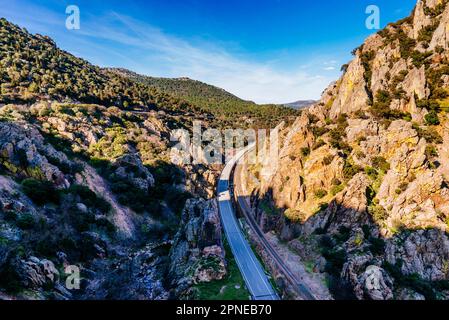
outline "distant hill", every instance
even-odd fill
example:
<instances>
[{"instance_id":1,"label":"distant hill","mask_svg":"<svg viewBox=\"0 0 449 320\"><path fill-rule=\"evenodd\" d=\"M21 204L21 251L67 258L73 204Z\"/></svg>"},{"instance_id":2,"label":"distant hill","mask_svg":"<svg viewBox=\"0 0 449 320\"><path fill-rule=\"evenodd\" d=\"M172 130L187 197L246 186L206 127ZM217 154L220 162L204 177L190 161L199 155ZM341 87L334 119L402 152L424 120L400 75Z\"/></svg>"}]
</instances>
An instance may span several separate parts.
<instances>
[{"instance_id":1,"label":"distant hill","mask_svg":"<svg viewBox=\"0 0 449 320\"><path fill-rule=\"evenodd\" d=\"M169 92L180 97L190 97L191 99L195 99L202 95L204 103L213 105L212 104L219 102L224 102L228 103L231 102L239 104L254 105L256 104L251 101L246 101L228 92L221 88L210 85L197 80L193 80L187 77L175 78L166 78L146 76L123 68L107 68L106 70L137 80L151 86L156 87L165 92Z\"/></svg>"},{"instance_id":2,"label":"distant hill","mask_svg":"<svg viewBox=\"0 0 449 320\"><path fill-rule=\"evenodd\" d=\"M188 78L160 78L141 75L129 70L120 68L110 68L105 71L117 74L135 81L155 88L176 98L182 99L206 112L210 112L220 119L229 123L229 125L235 124L236 119L241 118L251 118L262 125L269 125L276 124L283 120L296 116L297 112L290 107L282 106L271 104L263 105L259 105L251 101L247 101L239 98L223 89L195 80Z\"/></svg>"},{"instance_id":3,"label":"distant hill","mask_svg":"<svg viewBox=\"0 0 449 320\"><path fill-rule=\"evenodd\" d=\"M295 111L285 107L267 106L259 106L255 103L242 100L223 90L200 82L184 78L180 79L164 79L141 76L123 69L103 69L60 49L52 39L38 34L34 35L4 19L0 19L0 104L17 103L30 104L43 99L61 101L70 100L83 103L118 107L124 110L154 110L168 112L180 118L181 122L185 116L194 113L195 119L207 118L214 122L215 127L255 126L262 127L273 127L282 121L296 116Z\"/></svg>"},{"instance_id":4,"label":"distant hill","mask_svg":"<svg viewBox=\"0 0 449 320\"><path fill-rule=\"evenodd\" d=\"M289 107L294 109L299 110L306 108L312 105L317 102L314 100L301 100L291 103L284 104L284 106Z\"/></svg>"}]
</instances>

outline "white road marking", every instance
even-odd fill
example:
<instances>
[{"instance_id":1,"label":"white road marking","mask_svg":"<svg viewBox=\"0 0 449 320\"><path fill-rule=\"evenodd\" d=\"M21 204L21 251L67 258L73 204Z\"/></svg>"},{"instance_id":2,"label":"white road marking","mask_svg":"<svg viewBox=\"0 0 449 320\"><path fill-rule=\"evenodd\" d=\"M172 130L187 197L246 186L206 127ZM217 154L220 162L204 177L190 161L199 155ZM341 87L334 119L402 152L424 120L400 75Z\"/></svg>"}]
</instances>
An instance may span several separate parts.
<instances>
[{"instance_id":1,"label":"white road marking","mask_svg":"<svg viewBox=\"0 0 449 320\"><path fill-rule=\"evenodd\" d=\"M247 286L254 299L273 300L277 300L278 298L267 277L260 263L257 259L248 242L243 235L238 224L232 204L231 194L229 189L230 183L229 183L231 174L236 164L254 145L251 145L237 153L235 157L228 162L221 175L218 186L218 192L219 206L221 218L230 247L239 268Z\"/></svg>"}]
</instances>

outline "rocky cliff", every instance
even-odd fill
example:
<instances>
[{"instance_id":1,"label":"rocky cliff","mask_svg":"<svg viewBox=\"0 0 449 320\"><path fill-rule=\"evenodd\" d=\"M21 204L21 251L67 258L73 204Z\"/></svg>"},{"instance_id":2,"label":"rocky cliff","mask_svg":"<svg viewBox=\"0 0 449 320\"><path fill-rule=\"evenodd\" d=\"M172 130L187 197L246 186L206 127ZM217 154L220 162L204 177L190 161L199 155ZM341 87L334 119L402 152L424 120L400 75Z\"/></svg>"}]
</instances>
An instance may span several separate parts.
<instances>
[{"instance_id":1,"label":"rocky cliff","mask_svg":"<svg viewBox=\"0 0 449 320\"><path fill-rule=\"evenodd\" d=\"M50 38L32 34L0 18L0 299L140 299L144 300L192 297L194 285L223 279L227 274L227 262L224 257L217 207L213 199L217 168L198 165L179 167L170 163L169 134L172 129L190 127L193 120L203 120L206 126L211 116L189 104L145 85L100 69L59 49ZM74 266L80 271L80 287L69 290L66 283Z\"/></svg>"},{"instance_id":2,"label":"rocky cliff","mask_svg":"<svg viewBox=\"0 0 449 320\"><path fill-rule=\"evenodd\" d=\"M355 58L344 69L343 77L328 88L320 101L301 114L294 124L281 133L279 164L275 170L258 165L248 166L247 183L252 192L253 204L258 207L257 218L265 231L273 230L294 249L304 248L304 242L315 248L314 255L303 257L317 262L317 255L326 258L326 264L316 265L315 269L328 274L331 288L337 298L380 299L447 299L449 291L449 236L449 172L448 167L449 125L448 112L449 82L449 56L447 32L449 6L447 1L419 1L411 16L392 24L367 39L364 44L354 51Z\"/></svg>"}]
</instances>

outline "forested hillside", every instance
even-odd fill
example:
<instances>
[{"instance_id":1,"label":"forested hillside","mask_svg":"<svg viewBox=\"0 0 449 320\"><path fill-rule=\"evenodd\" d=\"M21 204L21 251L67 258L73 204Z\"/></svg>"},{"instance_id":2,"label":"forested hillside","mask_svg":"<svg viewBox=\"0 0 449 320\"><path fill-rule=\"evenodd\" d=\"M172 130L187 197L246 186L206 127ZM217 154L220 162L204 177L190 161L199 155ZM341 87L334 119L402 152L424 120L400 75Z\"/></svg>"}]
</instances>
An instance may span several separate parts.
<instances>
[{"instance_id":1,"label":"forested hillside","mask_svg":"<svg viewBox=\"0 0 449 320\"><path fill-rule=\"evenodd\" d=\"M58 48L50 38L32 34L4 19L0 21L0 299L159 299L204 297L200 290L209 290L209 282L230 283L230 289L216 289L216 296L228 296L249 297L230 255L225 258L217 207L214 198L217 169L201 165L176 166L170 162L170 131L175 128L191 129L193 120L202 120L205 126L221 128L226 124L206 111L160 90L99 68ZM64 287L67 265L80 268L82 280L79 290L69 291Z\"/></svg>"},{"instance_id":2,"label":"forested hillside","mask_svg":"<svg viewBox=\"0 0 449 320\"><path fill-rule=\"evenodd\" d=\"M185 78L179 78L175 79L167 78L158 78L145 76L123 69L108 69L108 71L121 75L158 89L180 99L184 100L206 112L210 112L224 123L232 127L236 122L236 118L243 120L237 122L241 125L263 127L271 127L275 126L281 121L288 121L293 119L298 113L297 111L287 107L276 105L258 105L253 102L243 100L220 88L206 84L202 82Z\"/></svg>"}]
</instances>

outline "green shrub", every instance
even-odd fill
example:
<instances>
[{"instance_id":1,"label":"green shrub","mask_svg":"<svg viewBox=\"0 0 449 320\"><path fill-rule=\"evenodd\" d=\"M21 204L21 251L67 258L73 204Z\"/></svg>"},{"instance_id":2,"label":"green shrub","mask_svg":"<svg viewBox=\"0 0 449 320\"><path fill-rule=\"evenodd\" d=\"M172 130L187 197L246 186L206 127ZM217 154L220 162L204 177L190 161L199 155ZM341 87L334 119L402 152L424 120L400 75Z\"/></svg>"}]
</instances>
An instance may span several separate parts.
<instances>
[{"instance_id":1,"label":"green shrub","mask_svg":"<svg viewBox=\"0 0 449 320\"><path fill-rule=\"evenodd\" d=\"M416 104L418 108L425 109L433 111L438 111L440 110L440 106L438 102L432 99L416 99ZM434 91L435 93L435 90Z\"/></svg>"},{"instance_id":2,"label":"green shrub","mask_svg":"<svg viewBox=\"0 0 449 320\"><path fill-rule=\"evenodd\" d=\"M435 157L438 157L438 152L434 145L428 145L427 144L425 153L427 158L427 159L431 159Z\"/></svg>"},{"instance_id":3,"label":"green shrub","mask_svg":"<svg viewBox=\"0 0 449 320\"><path fill-rule=\"evenodd\" d=\"M333 178L331 182L333 186L338 186L342 184L341 180L337 178Z\"/></svg>"},{"instance_id":4,"label":"green shrub","mask_svg":"<svg viewBox=\"0 0 449 320\"><path fill-rule=\"evenodd\" d=\"M434 128L421 128L417 123L413 124L413 128L417 131L419 138L423 138L429 143L441 144L443 143L443 139Z\"/></svg>"},{"instance_id":5,"label":"green shrub","mask_svg":"<svg viewBox=\"0 0 449 320\"><path fill-rule=\"evenodd\" d=\"M402 192L406 191L409 185L409 182L404 182L400 184L399 188Z\"/></svg>"},{"instance_id":6,"label":"green shrub","mask_svg":"<svg viewBox=\"0 0 449 320\"><path fill-rule=\"evenodd\" d=\"M413 51L412 49L416 46L416 41L413 39L407 36L407 34L401 29L397 29L396 32L396 37L399 41L400 45L400 51L401 57L407 60L411 55Z\"/></svg>"},{"instance_id":7,"label":"green shrub","mask_svg":"<svg viewBox=\"0 0 449 320\"><path fill-rule=\"evenodd\" d=\"M312 114L309 113L308 116L309 121L311 124L315 124L315 123L319 122L319 118L316 115Z\"/></svg>"},{"instance_id":8,"label":"green shrub","mask_svg":"<svg viewBox=\"0 0 449 320\"><path fill-rule=\"evenodd\" d=\"M335 140L335 139L330 142L332 147L342 151L347 158L352 152L353 148L347 143L342 140Z\"/></svg>"},{"instance_id":9,"label":"green shrub","mask_svg":"<svg viewBox=\"0 0 449 320\"><path fill-rule=\"evenodd\" d=\"M324 164L328 166L329 165L332 163L335 157L332 155L328 155L330 156L326 156L323 160Z\"/></svg>"},{"instance_id":10,"label":"green shrub","mask_svg":"<svg viewBox=\"0 0 449 320\"><path fill-rule=\"evenodd\" d=\"M304 157L306 157L310 155L311 151L309 147L303 147L305 148L301 148L301 155Z\"/></svg>"},{"instance_id":11,"label":"green shrub","mask_svg":"<svg viewBox=\"0 0 449 320\"><path fill-rule=\"evenodd\" d=\"M342 226L338 229L338 233L334 235L334 239L339 243L343 243L347 242L350 238L351 234L351 230L348 227Z\"/></svg>"},{"instance_id":12,"label":"green shrub","mask_svg":"<svg viewBox=\"0 0 449 320\"><path fill-rule=\"evenodd\" d=\"M377 170L372 167L368 166L364 168L366 169L364 170L367 175L372 179L370 180L376 180L378 176L378 174Z\"/></svg>"},{"instance_id":13,"label":"green shrub","mask_svg":"<svg viewBox=\"0 0 449 320\"><path fill-rule=\"evenodd\" d=\"M183 172L179 168L172 164L167 162L162 161L158 161L148 168L159 185L160 184L178 184L182 183L183 179Z\"/></svg>"},{"instance_id":14,"label":"green shrub","mask_svg":"<svg viewBox=\"0 0 449 320\"><path fill-rule=\"evenodd\" d=\"M368 186L365 192L366 197L368 205L371 206L375 200L377 193L373 186Z\"/></svg>"},{"instance_id":15,"label":"green shrub","mask_svg":"<svg viewBox=\"0 0 449 320\"><path fill-rule=\"evenodd\" d=\"M267 214L273 216L278 216L279 214L279 209L273 205L272 201L271 201L267 198L265 198L260 202L259 207Z\"/></svg>"},{"instance_id":16,"label":"green shrub","mask_svg":"<svg viewBox=\"0 0 449 320\"><path fill-rule=\"evenodd\" d=\"M103 229L110 235L112 235L116 233L117 231L117 229L115 225L110 221L106 218L103 217L95 220L95 224L97 228Z\"/></svg>"},{"instance_id":17,"label":"green shrub","mask_svg":"<svg viewBox=\"0 0 449 320\"><path fill-rule=\"evenodd\" d=\"M355 118L362 119L367 119L367 115L366 115L365 111L362 110L358 110L355 112L354 113Z\"/></svg>"},{"instance_id":18,"label":"green shrub","mask_svg":"<svg viewBox=\"0 0 449 320\"><path fill-rule=\"evenodd\" d=\"M345 186L342 184L334 186L331 189L331 193L334 197L335 196L339 193L344 190Z\"/></svg>"},{"instance_id":19,"label":"green shrub","mask_svg":"<svg viewBox=\"0 0 449 320\"><path fill-rule=\"evenodd\" d=\"M364 159L366 156L364 152L359 150L359 151L356 152L356 155L358 159Z\"/></svg>"},{"instance_id":20,"label":"green shrub","mask_svg":"<svg viewBox=\"0 0 449 320\"><path fill-rule=\"evenodd\" d=\"M192 196L189 192L182 191L176 188L171 188L167 190L166 199L166 201L175 213L179 215L181 214L187 200L193 197Z\"/></svg>"},{"instance_id":21,"label":"green shrub","mask_svg":"<svg viewBox=\"0 0 449 320\"><path fill-rule=\"evenodd\" d=\"M390 170L390 165L384 157L378 156L374 158L373 157L372 164L373 162L373 167L376 169L386 173L387 172Z\"/></svg>"},{"instance_id":22,"label":"green shrub","mask_svg":"<svg viewBox=\"0 0 449 320\"><path fill-rule=\"evenodd\" d=\"M325 127L318 126L314 126L313 128L312 126L312 131L315 137L316 138L320 137L327 133L330 130Z\"/></svg>"},{"instance_id":23,"label":"green shrub","mask_svg":"<svg viewBox=\"0 0 449 320\"><path fill-rule=\"evenodd\" d=\"M18 227L24 230L28 230L33 228L34 227L36 223L36 219L35 218L32 214L27 213L19 215L16 222Z\"/></svg>"},{"instance_id":24,"label":"green shrub","mask_svg":"<svg viewBox=\"0 0 449 320\"><path fill-rule=\"evenodd\" d=\"M315 197L319 199L321 199L327 196L328 193L326 193L328 192L322 189L318 190L315 193Z\"/></svg>"},{"instance_id":25,"label":"green shrub","mask_svg":"<svg viewBox=\"0 0 449 320\"><path fill-rule=\"evenodd\" d=\"M59 191L57 191L51 182L47 181L41 181L31 178L22 181L22 190L32 201L38 205L42 205L50 203L58 204L60 200L60 196Z\"/></svg>"},{"instance_id":26,"label":"green shrub","mask_svg":"<svg viewBox=\"0 0 449 320\"><path fill-rule=\"evenodd\" d=\"M418 39L416 40L421 41L429 44L432 39L433 34L438 25L439 24L436 23L429 25L422 28L419 32Z\"/></svg>"},{"instance_id":27,"label":"green shrub","mask_svg":"<svg viewBox=\"0 0 449 320\"><path fill-rule=\"evenodd\" d=\"M333 249L324 249L322 253L325 258L326 258L326 262L325 271L328 273L339 277L344 264L347 260L347 256L346 252L342 249L337 250Z\"/></svg>"},{"instance_id":28,"label":"green shrub","mask_svg":"<svg viewBox=\"0 0 449 320\"><path fill-rule=\"evenodd\" d=\"M398 286L405 287L412 289L425 296L426 300L436 300L437 297L433 287L433 283L422 279L418 274L404 275L402 272L402 266L403 262L399 261L398 263L394 265L384 261L383 267L395 280Z\"/></svg>"},{"instance_id":29,"label":"green shrub","mask_svg":"<svg viewBox=\"0 0 449 320\"><path fill-rule=\"evenodd\" d=\"M365 238L365 239L369 239L371 235L371 227L369 225L365 224L362 226L362 230L364 234Z\"/></svg>"},{"instance_id":30,"label":"green shrub","mask_svg":"<svg viewBox=\"0 0 449 320\"><path fill-rule=\"evenodd\" d=\"M380 223L384 221L388 218L388 213L382 206L378 205L371 205L368 209L369 212L373 218L374 221L378 223Z\"/></svg>"},{"instance_id":31,"label":"green shrub","mask_svg":"<svg viewBox=\"0 0 449 320\"><path fill-rule=\"evenodd\" d=\"M348 181L351 180L354 176L364 170L359 166L354 164L352 161L348 160L344 163L343 174L344 178Z\"/></svg>"},{"instance_id":32,"label":"green shrub","mask_svg":"<svg viewBox=\"0 0 449 320\"><path fill-rule=\"evenodd\" d=\"M392 100L392 96L389 91L383 90L379 90L376 94L375 102L373 104L370 110L373 116L379 119L385 119L390 120L399 119L410 118L410 114L405 113L398 110L394 110L390 108Z\"/></svg>"},{"instance_id":33,"label":"green shrub","mask_svg":"<svg viewBox=\"0 0 449 320\"><path fill-rule=\"evenodd\" d=\"M349 156L352 151L352 147L347 143L343 140L346 138L346 129L348 125L347 119L347 115L345 114L341 114L336 121L337 125L337 127L330 131L329 135L330 137L330 145L334 148L335 148L344 152L346 156Z\"/></svg>"},{"instance_id":34,"label":"green shrub","mask_svg":"<svg viewBox=\"0 0 449 320\"><path fill-rule=\"evenodd\" d=\"M57 167L65 174L72 174L72 175L80 172L83 170L83 166L81 164L75 163L72 164L64 162L61 162L58 158L54 157L47 156L47 159L49 163Z\"/></svg>"},{"instance_id":35,"label":"green shrub","mask_svg":"<svg viewBox=\"0 0 449 320\"><path fill-rule=\"evenodd\" d=\"M383 255L385 251L386 243L383 239L371 237L369 240L371 244L370 247L369 246L371 252L375 255Z\"/></svg>"},{"instance_id":36,"label":"green shrub","mask_svg":"<svg viewBox=\"0 0 449 320\"><path fill-rule=\"evenodd\" d=\"M327 144L321 139L319 139L319 140L315 142L312 148L314 150L316 150L320 148L325 145Z\"/></svg>"},{"instance_id":37,"label":"green shrub","mask_svg":"<svg viewBox=\"0 0 449 320\"><path fill-rule=\"evenodd\" d=\"M412 61L415 67L419 69L422 65L426 63L428 58L432 55L432 52L422 52L415 50L411 53L411 55Z\"/></svg>"},{"instance_id":38,"label":"green shrub","mask_svg":"<svg viewBox=\"0 0 449 320\"><path fill-rule=\"evenodd\" d=\"M372 50L368 51L364 51L360 56L361 62L363 66L365 71L364 74L364 78L367 84L367 88L371 88L372 75L373 73L371 64L375 56L375 52Z\"/></svg>"},{"instance_id":39,"label":"green shrub","mask_svg":"<svg viewBox=\"0 0 449 320\"><path fill-rule=\"evenodd\" d=\"M118 200L121 205L127 206L138 213L141 213L148 209L150 202L150 197L149 193L136 188L133 185L126 181L114 181L112 184L111 189L116 195Z\"/></svg>"},{"instance_id":40,"label":"green shrub","mask_svg":"<svg viewBox=\"0 0 449 320\"><path fill-rule=\"evenodd\" d=\"M336 128L332 130L331 130L329 134L331 139L334 140L338 140L342 139L345 135L345 131L338 129L340 128Z\"/></svg>"},{"instance_id":41,"label":"green shrub","mask_svg":"<svg viewBox=\"0 0 449 320\"><path fill-rule=\"evenodd\" d=\"M319 204L318 213L326 210L329 206L329 204L324 202Z\"/></svg>"},{"instance_id":42,"label":"green shrub","mask_svg":"<svg viewBox=\"0 0 449 320\"><path fill-rule=\"evenodd\" d=\"M431 111L425 116L425 120L427 125L439 125L440 123L439 117L437 112L435 111Z\"/></svg>"}]
</instances>

